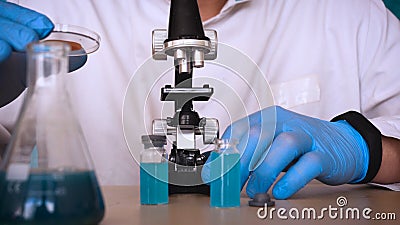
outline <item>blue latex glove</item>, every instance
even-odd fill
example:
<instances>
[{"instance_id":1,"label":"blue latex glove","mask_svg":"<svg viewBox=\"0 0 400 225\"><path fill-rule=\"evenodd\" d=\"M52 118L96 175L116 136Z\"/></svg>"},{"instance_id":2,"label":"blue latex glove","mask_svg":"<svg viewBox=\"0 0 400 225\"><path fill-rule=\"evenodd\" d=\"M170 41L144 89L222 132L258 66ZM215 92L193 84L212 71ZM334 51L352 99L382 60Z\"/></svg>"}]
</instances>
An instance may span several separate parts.
<instances>
[{"instance_id":1,"label":"blue latex glove","mask_svg":"<svg viewBox=\"0 0 400 225\"><path fill-rule=\"evenodd\" d=\"M24 51L27 45L31 42L44 38L50 34L54 27L53 23L44 15L20 6L0 0L0 107L4 106L19 96L26 89L26 55ZM81 56L71 56L69 59L69 73L80 68L86 63L87 59L86 54Z\"/></svg>"},{"instance_id":2,"label":"blue latex glove","mask_svg":"<svg viewBox=\"0 0 400 225\"><path fill-rule=\"evenodd\" d=\"M242 154L241 161L241 178L242 188L248 179L247 190L248 197L253 197L256 193L265 192L269 189L280 173L289 165L295 162L273 188L272 193L276 199L285 199L291 196L313 179L316 178L322 182L331 185L336 185L360 181L366 176L369 160L369 153L367 144L360 134L350 125L345 121L330 122L298 114L279 107L270 107L239 120L228 127L222 138L234 138L240 140L238 147ZM202 176L204 181L209 182L209 166L204 166ZM275 133L271 128L275 127Z\"/></svg>"},{"instance_id":3,"label":"blue latex glove","mask_svg":"<svg viewBox=\"0 0 400 225\"><path fill-rule=\"evenodd\" d=\"M45 16L41 14L15 4L6 2L0 1L0 62L8 58L13 50L20 51L24 51L27 44L33 41L41 39L45 37L51 32L54 27L53 23Z\"/></svg>"},{"instance_id":4,"label":"blue latex glove","mask_svg":"<svg viewBox=\"0 0 400 225\"><path fill-rule=\"evenodd\" d=\"M54 26L52 22L45 16L34 11L22 7L18 5L0 0L0 107L7 104L19 96L22 91L26 88L26 66L25 68L26 60L25 53L22 53L30 42L39 40L45 37L53 30Z\"/></svg>"}]
</instances>

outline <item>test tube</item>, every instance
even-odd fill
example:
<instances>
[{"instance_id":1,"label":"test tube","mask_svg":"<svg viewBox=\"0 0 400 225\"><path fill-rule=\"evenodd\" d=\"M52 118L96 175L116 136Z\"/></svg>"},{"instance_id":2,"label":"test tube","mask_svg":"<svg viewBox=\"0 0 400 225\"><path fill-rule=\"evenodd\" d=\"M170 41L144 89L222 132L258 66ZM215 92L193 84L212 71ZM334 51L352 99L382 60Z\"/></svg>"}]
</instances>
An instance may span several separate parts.
<instances>
[{"instance_id":1,"label":"test tube","mask_svg":"<svg viewBox=\"0 0 400 225\"><path fill-rule=\"evenodd\" d=\"M210 166L211 176L212 180L210 186L210 206L213 207L225 208L234 207L240 207L240 190L241 192L240 183L240 154L236 147L237 141L234 140L230 141L223 139L221 140L217 140L216 149L212 152L210 156L212 160Z\"/></svg>"},{"instance_id":2,"label":"test tube","mask_svg":"<svg viewBox=\"0 0 400 225\"><path fill-rule=\"evenodd\" d=\"M168 166L167 155L165 150L164 145L166 145L166 137L161 135L143 135L142 138L142 142L144 145L144 149L141 153L140 170L140 203L143 205L149 205L168 204Z\"/></svg>"}]
</instances>

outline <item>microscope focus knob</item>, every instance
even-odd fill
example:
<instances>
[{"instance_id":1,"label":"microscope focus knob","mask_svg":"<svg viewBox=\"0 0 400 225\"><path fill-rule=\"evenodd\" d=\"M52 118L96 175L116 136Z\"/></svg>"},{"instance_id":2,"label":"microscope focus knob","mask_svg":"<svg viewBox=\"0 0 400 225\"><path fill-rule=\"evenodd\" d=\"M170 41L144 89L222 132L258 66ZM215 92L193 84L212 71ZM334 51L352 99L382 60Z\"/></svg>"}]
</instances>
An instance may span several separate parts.
<instances>
[{"instance_id":1,"label":"microscope focus knob","mask_svg":"<svg viewBox=\"0 0 400 225\"><path fill-rule=\"evenodd\" d=\"M213 118L202 118L199 124L201 128L200 130L201 130L203 137L203 143L206 144L213 144L216 138L217 139L219 136L219 123L217 119Z\"/></svg>"}]
</instances>

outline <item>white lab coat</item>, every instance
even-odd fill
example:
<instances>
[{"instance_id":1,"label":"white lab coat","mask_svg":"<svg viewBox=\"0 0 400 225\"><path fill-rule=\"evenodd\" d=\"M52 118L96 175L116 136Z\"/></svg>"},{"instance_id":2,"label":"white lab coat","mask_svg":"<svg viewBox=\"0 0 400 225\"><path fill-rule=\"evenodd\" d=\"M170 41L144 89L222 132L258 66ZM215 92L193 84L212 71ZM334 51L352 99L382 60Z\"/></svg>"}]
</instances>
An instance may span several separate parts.
<instances>
[{"instance_id":1,"label":"white lab coat","mask_svg":"<svg viewBox=\"0 0 400 225\"><path fill-rule=\"evenodd\" d=\"M384 135L400 138L400 84L398 80L400 73L400 23L385 7L381 0L304 0L298 1L266 0L248 0L242 1L228 0L220 14L204 23L204 27L217 30L220 42L228 44L250 57L259 67L271 86L276 104L297 112L322 119L329 120L335 116L350 110L359 111L373 122ZM19 2L47 15L56 23L72 24L86 27L99 33L102 39L100 49L90 56L86 65L69 76L68 82L74 105L83 129L98 176L102 184L138 184L138 164L132 158L125 141L122 119L124 95L135 72L151 55L151 31L156 28L166 28L168 22L169 0L75 0L63 1L41 0L26 0ZM217 101L208 104L200 103L196 106L201 116L216 117L221 121L221 133L229 122L229 118L223 118L224 113L219 112ZM0 124L11 130L22 98L0 110ZM148 107L152 111L146 113L146 118L159 118L162 103L158 100L160 92L157 86L150 95ZM126 112L140 126L151 126L151 120L143 120L143 107L139 106ZM244 102L251 104L245 97L250 89L235 81L230 84L244 98ZM229 72L205 70L209 74L227 82L231 81ZM144 84L133 84L137 98L145 98L149 90L143 90ZM163 77L158 84L173 84L173 75ZM142 132L138 127L137 144L139 149ZM193 77L202 76L203 70L198 70ZM252 74L246 74L246 80L253 81ZM143 78L142 82L154 82Z\"/></svg>"}]
</instances>

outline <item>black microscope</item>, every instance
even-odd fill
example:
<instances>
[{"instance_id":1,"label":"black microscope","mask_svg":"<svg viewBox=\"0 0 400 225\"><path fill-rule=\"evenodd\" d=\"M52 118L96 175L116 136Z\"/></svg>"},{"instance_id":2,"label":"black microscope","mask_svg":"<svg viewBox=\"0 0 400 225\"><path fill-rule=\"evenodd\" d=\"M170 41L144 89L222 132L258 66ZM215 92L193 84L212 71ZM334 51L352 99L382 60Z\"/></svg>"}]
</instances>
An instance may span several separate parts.
<instances>
[{"instance_id":1,"label":"black microscope","mask_svg":"<svg viewBox=\"0 0 400 225\"><path fill-rule=\"evenodd\" d=\"M194 68L199 68L204 67L204 61L216 59L217 55L217 38L216 31L212 30L204 30L202 24L198 6L197 0L171 0L168 31L164 29L158 29L153 31L153 59L158 60L167 60L167 57L173 57L175 70L175 85L165 85L161 90L161 101L170 101L174 102L175 114L171 117L164 119L157 119L153 120L153 135L167 136L169 140L172 140L172 147L169 157L169 194L188 193L197 193L209 195L209 186L203 183L201 177L201 170L208 157L208 154L202 154L196 144L196 137L202 136L202 141L204 145L213 144L215 139L219 137L219 127L218 120L214 118L201 118L197 112L193 109L193 102L198 101L208 101L214 92L213 88L206 84L201 87L193 87L192 81Z\"/></svg>"}]
</instances>

